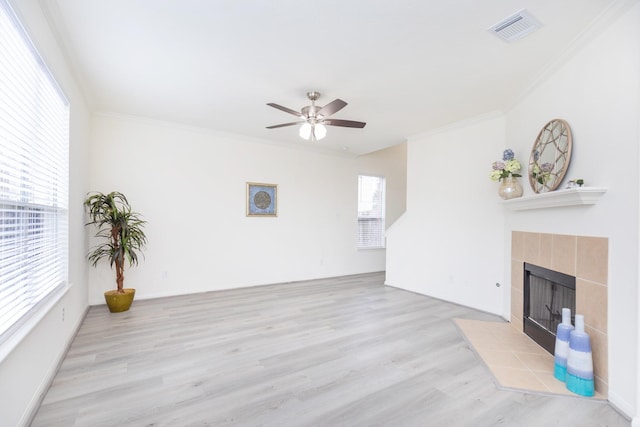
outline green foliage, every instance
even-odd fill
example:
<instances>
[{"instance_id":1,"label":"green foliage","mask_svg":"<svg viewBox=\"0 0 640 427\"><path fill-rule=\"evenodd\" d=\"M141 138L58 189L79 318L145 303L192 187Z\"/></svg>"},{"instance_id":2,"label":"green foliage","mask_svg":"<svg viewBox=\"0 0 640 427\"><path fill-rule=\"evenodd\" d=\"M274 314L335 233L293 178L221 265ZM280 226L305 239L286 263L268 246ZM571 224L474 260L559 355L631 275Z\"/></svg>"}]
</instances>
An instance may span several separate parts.
<instances>
[{"instance_id":1,"label":"green foliage","mask_svg":"<svg viewBox=\"0 0 640 427\"><path fill-rule=\"evenodd\" d=\"M133 212L126 197L121 192L113 192L106 194L95 192L89 194L84 204L90 220L85 225L94 225L97 229L95 236L103 240L103 242L92 248L87 256L90 263L95 267L100 260L105 259L109 260L110 266L116 268L116 280L118 292L123 290L125 260L130 267L138 264L138 253L142 254L142 250L148 240L143 229L146 222L140 218L140 214Z\"/></svg>"}]
</instances>

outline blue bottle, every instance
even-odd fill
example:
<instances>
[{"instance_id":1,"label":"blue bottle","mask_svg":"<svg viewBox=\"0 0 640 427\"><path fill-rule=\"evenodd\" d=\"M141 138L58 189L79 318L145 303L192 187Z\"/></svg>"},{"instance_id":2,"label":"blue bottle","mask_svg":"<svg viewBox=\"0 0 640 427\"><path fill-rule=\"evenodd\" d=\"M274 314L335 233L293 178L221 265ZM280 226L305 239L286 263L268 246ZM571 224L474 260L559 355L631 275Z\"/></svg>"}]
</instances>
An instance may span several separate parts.
<instances>
[{"instance_id":1,"label":"blue bottle","mask_svg":"<svg viewBox=\"0 0 640 427\"><path fill-rule=\"evenodd\" d=\"M593 396L595 391L594 388L594 382L593 365L591 347L589 335L584 330L584 315L575 315L575 329L570 333L569 352L567 363L567 368L566 385L569 390L577 394L584 396Z\"/></svg>"},{"instance_id":2,"label":"blue bottle","mask_svg":"<svg viewBox=\"0 0 640 427\"><path fill-rule=\"evenodd\" d=\"M567 368L567 361L569 353L569 348L570 334L574 327L571 323L571 310L568 308L562 308L562 322L557 327L554 356L554 377L563 382L566 382Z\"/></svg>"}]
</instances>

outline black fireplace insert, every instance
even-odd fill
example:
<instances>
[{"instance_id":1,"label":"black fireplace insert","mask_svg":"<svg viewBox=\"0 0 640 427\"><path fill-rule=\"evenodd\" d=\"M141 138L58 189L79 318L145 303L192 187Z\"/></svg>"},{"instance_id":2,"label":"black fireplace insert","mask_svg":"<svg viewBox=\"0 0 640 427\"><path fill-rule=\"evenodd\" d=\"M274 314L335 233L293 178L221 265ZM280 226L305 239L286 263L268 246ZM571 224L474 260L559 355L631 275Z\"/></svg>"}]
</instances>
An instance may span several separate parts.
<instances>
[{"instance_id":1,"label":"black fireplace insert","mask_svg":"<svg viewBox=\"0 0 640 427\"><path fill-rule=\"evenodd\" d=\"M524 263L524 319L523 328L525 333L549 352L554 355L557 325L562 322L562 308L571 308L572 324L575 313L575 298L576 292L575 277L528 263Z\"/></svg>"}]
</instances>

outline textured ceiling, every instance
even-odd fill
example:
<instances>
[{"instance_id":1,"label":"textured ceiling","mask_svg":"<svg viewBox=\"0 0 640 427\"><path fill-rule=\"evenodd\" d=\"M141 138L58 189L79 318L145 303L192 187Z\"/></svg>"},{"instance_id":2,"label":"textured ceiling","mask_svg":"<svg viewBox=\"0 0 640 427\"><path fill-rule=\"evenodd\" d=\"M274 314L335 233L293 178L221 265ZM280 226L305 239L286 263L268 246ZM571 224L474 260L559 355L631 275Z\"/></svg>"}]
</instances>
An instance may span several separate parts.
<instances>
[{"instance_id":1,"label":"textured ceiling","mask_svg":"<svg viewBox=\"0 0 640 427\"><path fill-rule=\"evenodd\" d=\"M356 155L404 142L409 136L432 130L467 118L507 109L551 66L557 63L594 24L601 25L624 0L548 0L526 1L500 0L407 1L369 0L324 0L320 2L289 0L40 0L93 110L158 119L234 133L266 141ZM331 117L368 122L364 129L328 127L328 136L320 142L308 142L298 138L296 126L269 130L266 126L293 121L295 117L266 105L269 101L297 110L309 104L305 94L312 89L321 92L320 106L340 97L349 105ZM524 8L542 23L542 28L517 42L507 43L489 32L488 27Z\"/></svg>"}]
</instances>

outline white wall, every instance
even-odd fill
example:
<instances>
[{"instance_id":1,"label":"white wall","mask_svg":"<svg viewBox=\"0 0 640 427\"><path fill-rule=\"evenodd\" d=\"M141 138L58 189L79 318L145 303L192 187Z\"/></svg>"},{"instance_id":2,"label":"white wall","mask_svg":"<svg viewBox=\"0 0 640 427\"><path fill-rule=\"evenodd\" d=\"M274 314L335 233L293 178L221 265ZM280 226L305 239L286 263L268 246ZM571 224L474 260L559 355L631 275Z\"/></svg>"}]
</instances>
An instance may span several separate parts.
<instances>
[{"instance_id":1,"label":"white wall","mask_svg":"<svg viewBox=\"0 0 640 427\"><path fill-rule=\"evenodd\" d=\"M573 131L574 144L571 162L566 179L583 178L587 185L608 187L607 193L597 205L590 207L559 208L507 213L506 232L514 230L609 237L609 291L608 295L609 369L609 400L627 414L638 414L638 365L640 357L638 350L638 275L639 167L640 79L640 5L636 5L609 28L594 39L521 101L507 115L507 138L523 153L530 150L537 133L545 122L553 118L562 118L568 121ZM526 195L532 192L526 185Z\"/></svg>"},{"instance_id":2,"label":"white wall","mask_svg":"<svg viewBox=\"0 0 640 427\"><path fill-rule=\"evenodd\" d=\"M84 256L86 248L82 202L88 188L89 114L81 93L75 83L73 74L69 69L42 14L37 0L22 0L18 2L11 2L39 51L65 93L71 105L70 154L70 170L69 277L71 286L62 298L48 311L39 313L42 317L15 347L7 357L0 362L0 424L4 426L15 426L26 425L53 375L88 306L86 285L88 270Z\"/></svg>"},{"instance_id":3,"label":"white wall","mask_svg":"<svg viewBox=\"0 0 640 427\"><path fill-rule=\"evenodd\" d=\"M638 301L639 218L640 70L640 7L637 2L610 26L577 51L518 102L504 117L445 130L440 134L411 140L408 149L408 189L407 212L388 233L387 262L387 280L390 284L503 315L508 318L510 285L497 291L490 286L494 276L500 276L507 286L510 274L510 233L514 230L609 237L609 297L608 301L609 363L609 400L629 416L635 416L634 425L639 425L639 334ZM608 187L608 192L597 205L517 212L503 211L493 190L484 181L489 164L504 146L513 148L520 160L525 164L536 136L543 125L552 118L565 118L572 128L574 140L573 154L567 178L583 178L587 185ZM478 267L483 274L476 283L469 272ZM524 178L525 196L533 193Z\"/></svg>"},{"instance_id":4,"label":"white wall","mask_svg":"<svg viewBox=\"0 0 640 427\"><path fill-rule=\"evenodd\" d=\"M387 232L387 284L498 314L502 313L504 290L504 271L502 263L505 248L503 238L504 213L497 194L499 184L488 180L492 162L500 160L505 147L505 122L503 116L492 116L477 119L438 133L411 138L408 145L407 180L407 213Z\"/></svg>"},{"instance_id":5,"label":"white wall","mask_svg":"<svg viewBox=\"0 0 640 427\"><path fill-rule=\"evenodd\" d=\"M137 268L126 270L125 286L137 288L136 298L147 298L385 270L385 250L356 251L357 219L357 174L362 173L387 175L391 187L399 187L399 193L389 192L387 201L393 216L397 214L399 204L404 211L404 156L395 149L354 159L320 154L251 141L241 137L156 121L102 114L93 117L92 132L91 189L104 192L117 190L125 193L135 210L143 214L148 223L146 229L149 240L145 259ZM278 218L246 217L246 182L278 184ZM104 304L103 292L114 287L114 274L105 263L90 271L90 304Z\"/></svg>"}]
</instances>

